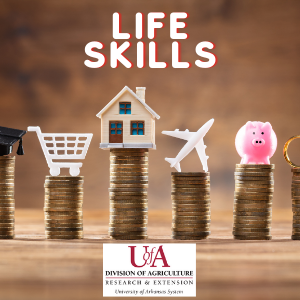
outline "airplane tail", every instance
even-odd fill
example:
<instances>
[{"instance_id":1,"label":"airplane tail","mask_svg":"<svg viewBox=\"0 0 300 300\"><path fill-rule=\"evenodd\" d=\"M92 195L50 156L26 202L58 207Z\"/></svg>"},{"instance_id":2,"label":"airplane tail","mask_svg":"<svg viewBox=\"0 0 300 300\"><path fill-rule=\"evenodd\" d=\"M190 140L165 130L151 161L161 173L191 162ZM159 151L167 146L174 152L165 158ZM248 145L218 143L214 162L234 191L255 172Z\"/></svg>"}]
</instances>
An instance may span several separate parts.
<instances>
[{"instance_id":1,"label":"airplane tail","mask_svg":"<svg viewBox=\"0 0 300 300\"><path fill-rule=\"evenodd\" d=\"M175 162L175 158L165 158L166 161L170 163L171 167L175 167L175 168L178 172L182 172L181 171L180 163L179 162L175 163L173 162Z\"/></svg>"}]
</instances>

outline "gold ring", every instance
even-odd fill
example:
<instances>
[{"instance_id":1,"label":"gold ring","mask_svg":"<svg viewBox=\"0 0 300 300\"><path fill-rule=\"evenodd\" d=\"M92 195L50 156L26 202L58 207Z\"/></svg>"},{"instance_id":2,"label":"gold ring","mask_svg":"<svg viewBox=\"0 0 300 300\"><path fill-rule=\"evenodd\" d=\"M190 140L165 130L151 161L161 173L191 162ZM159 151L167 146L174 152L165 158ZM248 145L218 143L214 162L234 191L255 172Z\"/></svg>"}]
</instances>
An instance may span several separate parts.
<instances>
[{"instance_id":1,"label":"gold ring","mask_svg":"<svg viewBox=\"0 0 300 300\"><path fill-rule=\"evenodd\" d=\"M292 167L296 168L300 168L300 166L298 166L291 161L287 153L287 150L290 143L292 141L295 139L300 138L300 135L299 135L291 137L287 142L286 142L284 146L283 153L285 159Z\"/></svg>"}]
</instances>

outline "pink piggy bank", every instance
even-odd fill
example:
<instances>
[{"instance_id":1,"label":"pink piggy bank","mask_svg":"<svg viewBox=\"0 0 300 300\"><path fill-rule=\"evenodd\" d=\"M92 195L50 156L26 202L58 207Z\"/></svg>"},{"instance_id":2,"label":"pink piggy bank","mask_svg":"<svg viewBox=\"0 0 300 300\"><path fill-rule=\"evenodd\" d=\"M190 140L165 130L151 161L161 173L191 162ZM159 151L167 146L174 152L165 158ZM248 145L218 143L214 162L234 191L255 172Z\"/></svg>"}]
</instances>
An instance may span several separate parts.
<instances>
[{"instance_id":1,"label":"pink piggy bank","mask_svg":"<svg viewBox=\"0 0 300 300\"><path fill-rule=\"evenodd\" d=\"M268 122L264 123L260 122L252 122L248 121L243 127L241 127L236 136L235 143L236 149L238 153L241 157L241 164L270 164L270 159L276 151L277 145L277 138L275 133L272 128L271 124Z\"/></svg>"}]
</instances>

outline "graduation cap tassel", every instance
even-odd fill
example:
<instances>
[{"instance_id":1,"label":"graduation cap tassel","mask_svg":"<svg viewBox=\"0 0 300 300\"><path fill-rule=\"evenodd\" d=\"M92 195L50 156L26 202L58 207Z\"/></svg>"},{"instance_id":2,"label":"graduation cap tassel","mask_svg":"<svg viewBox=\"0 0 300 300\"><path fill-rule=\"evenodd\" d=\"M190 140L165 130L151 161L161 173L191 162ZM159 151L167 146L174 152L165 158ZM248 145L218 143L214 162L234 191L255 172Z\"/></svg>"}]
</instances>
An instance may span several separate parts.
<instances>
[{"instance_id":1,"label":"graduation cap tassel","mask_svg":"<svg viewBox=\"0 0 300 300\"><path fill-rule=\"evenodd\" d=\"M18 150L17 151L17 155L24 155L24 152L22 144L22 137L19 142Z\"/></svg>"}]
</instances>

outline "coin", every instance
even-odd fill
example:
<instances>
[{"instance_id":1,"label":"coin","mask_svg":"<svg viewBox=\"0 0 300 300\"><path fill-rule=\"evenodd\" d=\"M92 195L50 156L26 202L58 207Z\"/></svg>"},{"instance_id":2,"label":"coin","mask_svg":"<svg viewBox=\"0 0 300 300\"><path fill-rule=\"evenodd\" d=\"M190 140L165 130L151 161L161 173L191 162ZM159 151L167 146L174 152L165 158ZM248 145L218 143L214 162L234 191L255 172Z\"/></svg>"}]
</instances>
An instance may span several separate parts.
<instances>
[{"instance_id":1,"label":"coin","mask_svg":"<svg viewBox=\"0 0 300 300\"><path fill-rule=\"evenodd\" d=\"M201 231L201 232L205 231L209 231L210 229L210 224L196 224L198 225L192 224L172 224L171 230L172 228L172 233L183 232L197 232Z\"/></svg>"},{"instance_id":2,"label":"coin","mask_svg":"<svg viewBox=\"0 0 300 300\"><path fill-rule=\"evenodd\" d=\"M133 235L138 236L143 235L147 235L147 229L137 228L127 228L129 229L117 228L116 230L115 226L113 229L109 228L108 232L109 234L114 236L129 235Z\"/></svg>"},{"instance_id":3,"label":"coin","mask_svg":"<svg viewBox=\"0 0 300 300\"><path fill-rule=\"evenodd\" d=\"M209 210L205 212L194 212L196 211L190 212L184 212L176 211L172 210L172 213L173 217L176 216L203 216L210 215L210 210Z\"/></svg>"},{"instance_id":4,"label":"coin","mask_svg":"<svg viewBox=\"0 0 300 300\"><path fill-rule=\"evenodd\" d=\"M200 231L192 231L194 232L188 231L181 231L173 232L172 235L181 236L198 236L209 235L210 233L210 231L204 231L198 230Z\"/></svg>"},{"instance_id":5,"label":"coin","mask_svg":"<svg viewBox=\"0 0 300 300\"><path fill-rule=\"evenodd\" d=\"M139 224L140 226L144 225L145 227L148 223L148 220L129 220L131 219L127 220L128 219L122 220L110 219L110 223L109 223L113 228L115 224L116 227L120 226L129 225L134 225Z\"/></svg>"},{"instance_id":6,"label":"coin","mask_svg":"<svg viewBox=\"0 0 300 300\"><path fill-rule=\"evenodd\" d=\"M207 235L189 236L181 236L173 235L172 233L172 237L173 239L182 240L198 240L205 239L208 237L208 233Z\"/></svg>"},{"instance_id":7,"label":"coin","mask_svg":"<svg viewBox=\"0 0 300 300\"><path fill-rule=\"evenodd\" d=\"M258 233L268 233L270 232L270 228L252 228L241 227L237 228L234 228L233 230L233 234L238 234L236 235L242 234L253 233L257 234Z\"/></svg>"},{"instance_id":8,"label":"coin","mask_svg":"<svg viewBox=\"0 0 300 300\"><path fill-rule=\"evenodd\" d=\"M83 177L81 176L74 177L70 176L46 176L45 185L45 200L44 204L45 220L45 233L47 239L66 239L83 238L83 224L82 220L83 216L82 210L83 198Z\"/></svg>"},{"instance_id":9,"label":"coin","mask_svg":"<svg viewBox=\"0 0 300 300\"><path fill-rule=\"evenodd\" d=\"M83 217L79 217L71 216L72 217L66 216L54 216L56 217L50 216L46 216L45 214L45 222L53 221L62 222L62 223L67 222L83 222Z\"/></svg>"},{"instance_id":10,"label":"coin","mask_svg":"<svg viewBox=\"0 0 300 300\"><path fill-rule=\"evenodd\" d=\"M116 209L114 208L110 208L111 215L116 215L125 217L126 216L136 216L147 215L148 211L148 208L145 209L141 208L133 208L129 210L128 208L120 208Z\"/></svg>"},{"instance_id":11,"label":"coin","mask_svg":"<svg viewBox=\"0 0 300 300\"><path fill-rule=\"evenodd\" d=\"M270 235L234 235L234 239L245 240L271 240L272 238L272 236Z\"/></svg>"},{"instance_id":12,"label":"coin","mask_svg":"<svg viewBox=\"0 0 300 300\"><path fill-rule=\"evenodd\" d=\"M188 178L189 179L177 178L172 178L171 182L172 186L179 186L183 184L186 185L199 186L209 186L210 184L210 180L206 178L204 179L197 179L191 180Z\"/></svg>"},{"instance_id":13,"label":"coin","mask_svg":"<svg viewBox=\"0 0 300 300\"><path fill-rule=\"evenodd\" d=\"M257 221L241 220L235 220L234 227L241 227L246 226L246 227L250 226L254 226L252 227L255 228L255 226L261 226L270 227L271 225L271 221Z\"/></svg>"},{"instance_id":14,"label":"coin","mask_svg":"<svg viewBox=\"0 0 300 300\"><path fill-rule=\"evenodd\" d=\"M206 211L210 210L210 205L204 206L194 205L192 206L183 204L179 205L177 205L173 204L172 207L173 210L180 211L186 211L184 210L191 211L197 211L195 210L202 211Z\"/></svg>"},{"instance_id":15,"label":"coin","mask_svg":"<svg viewBox=\"0 0 300 300\"><path fill-rule=\"evenodd\" d=\"M78 227L83 226L83 224L82 220L68 220L67 222L63 220L45 220L45 223L46 227L66 227L64 226L70 227L74 226Z\"/></svg>"},{"instance_id":16,"label":"coin","mask_svg":"<svg viewBox=\"0 0 300 300\"><path fill-rule=\"evenodd\" d=\"M132 187L130 188L122 188L121 190L117 188L109 188L109 192L110 192L114 193L112 192L119 193L117 192L121 193L120 192L124 193L124 192L128 194L135 192L144 193L146 194L147 193L147 189L145 188L138 187L136 188Z\"/></svg>"},{"instance_id":17,"label":"coin","mask_svg":"<svg viewBox=\"0 0 300 300\"><path fill-rule=\"evenodd\" d=\"M110 238L122 240L133 240L142 239L146 239L148 238L147 234L143 235L135 235L131 234L123 235L118 235L112 234L111 233Z\"/></svg>"},{"instance_id":18,"label":"coin","mask_svg":"<svg viewBox=\"0 0 300 300\"><path fill-rule=\"evenodd\" d=\"M50 231L45 231L45 234L47 238L74 238L72 239L79 238L83 238L83 231L72 231L74 232L68 231Z\"/></svg>"},{"instance_id":19,"label":"coin","mask_svg":"<svg viewBox=\"0 0 300 300\"><path fill-rule=\"evenodd\" d=\"M267 217L271 216L271 211L263 212L259 212L243 211L236 211L234 212L236 216L263 216Z\"/></svg>"},{"instance_id":20,"label":"coin","mask_svg":"<svg viewBox=\"0 0 300 300\"><path fill-rule=\"evenodd\" d=\"M62 239L66 240L71 239L82 239L83 237L83 235L74 235L76 236L70 235L66 235L62 236L64 235L54 236L50 235L46 235L47 239Z\"/></svg>"},{"instance_id":21,"label":"coin","mask_svg":"<svg viewBox=\"0 0 300 300\"><path fill-rule=\"evenodd\" d=\"M171 172L171 176L182 177L203 177L208 176L211 174L208 172Z\"/></svg>"},{"instance_id":22,"label":"coin","mask_svg":"<svg viewBox=\"0 0 300 300\"><path fill-rule=\"evenodd\" d=\"M205 221L210 220L210 215L204 215L200 217L201 216L182 216L175 215L172 219L173 222L185 222L189 223L190 222Z\"/></svg>"},{"instance_id":23,"label":"coin","mask_svg":"<svg viewBox=\"0 0 300 300\"><path fill-rule=\"evenodd\" d=\"M110 149L110 185L109 189L110 205L110 215L109 234L111 238L120 239L143 239L148 236L146 233L148 220L147 216L148 208L148 194L147 190L148 186L148 150L146 149L127 149Z\"/></svg>"},{"instance_id":24,"label":"coin","mask_svg":"<svg viewBox=\"0 0 300 300\"><path fill-rule=\"evenodd\" d=\"M272 204L270 203L248 203L234 202L234 208L241 209L245 208L252 209L252 208L255 209L259 209L272 208Z\"/></svg>"},{"instance_id":25,"label":"coin","mask_svg":"<svg viewBox=\"0 0 300 300\"><path fill-rule=\"evenodd\" d=\"M249 169L247 168L263 169L275 169L275 165L273 164L236 164L236 168L242 168Z\"/></svg>"}]
</instances>

